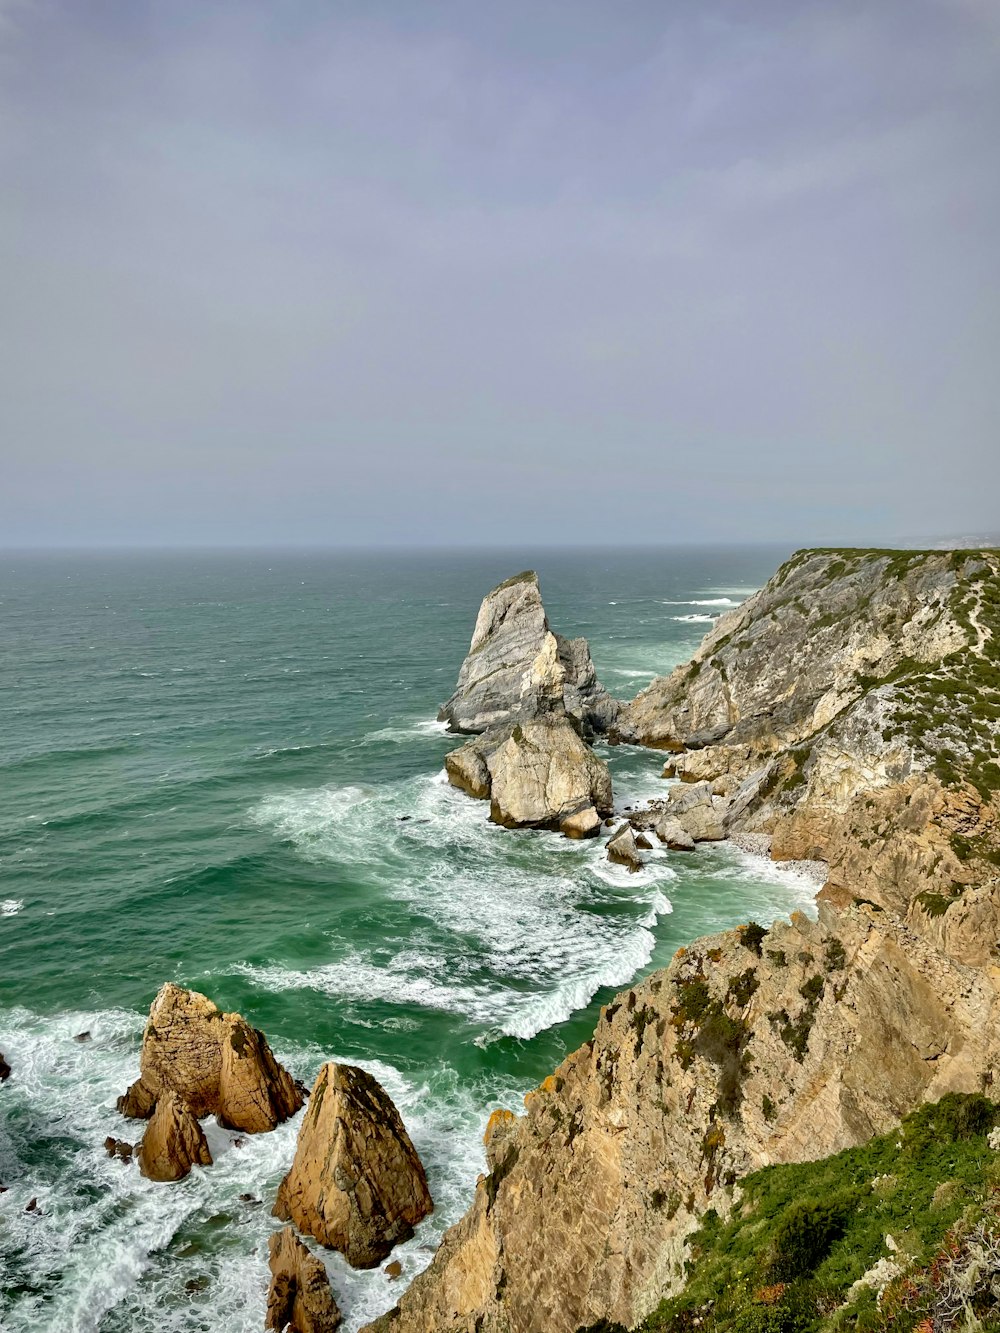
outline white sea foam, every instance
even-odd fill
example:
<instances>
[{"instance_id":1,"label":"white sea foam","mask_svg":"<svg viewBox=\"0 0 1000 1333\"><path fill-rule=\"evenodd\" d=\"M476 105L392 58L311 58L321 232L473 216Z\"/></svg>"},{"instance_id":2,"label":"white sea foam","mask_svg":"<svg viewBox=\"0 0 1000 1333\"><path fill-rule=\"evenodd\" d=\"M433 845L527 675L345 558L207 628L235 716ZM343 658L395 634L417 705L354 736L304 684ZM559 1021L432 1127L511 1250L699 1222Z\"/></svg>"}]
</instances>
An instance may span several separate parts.
<instances>
[{"instance_id":1,"label":"white sea foam","mask_svg":"<svg viewBox=\"0 0 1000 1333\"><path fill-rule=\"evenodd\" d=\"M8 899L0 902L0 917L8 917L16 915L24 908L24 901L17 899Z\"/></svg>"},{"instance_id":2,"label":"white sea foam","mask_svg":"<svg viewBox=\"0 0 1000 1333\"><path fill-rule=\"evenodd\" d=\"M271 827L311 859L332 859L386 898L404 903L433 924L433 941L412 934L407 947L389 958L352 952L303 971L277 963L243 969L256 984L275 989L311 988L344 999L434 1008L460 1014L474 1024L510 1035L529 1037L586 1004L600 986L621 984L626 964L634 970L647 959L653 943L640 919L650 884L670 878L672 872L660 862L633 876L606 861L602 843L579 843L534 831L509 832L487 822L486 807L451 787L441 773L367 791L331 788L273 796L253 811L254 821Z\"/></svg>"},{"instance_id":3,"label":"white sea foam","mask_svg":"<svg viewBox=\"0 0 1000 1333\"><path fill-rule=\"evenodd\" d=\"M684 615L674 616L670 618L677 622L694 622L713 623L716 618L714 615L693 613Z\"/></svg>"}]
</instances>

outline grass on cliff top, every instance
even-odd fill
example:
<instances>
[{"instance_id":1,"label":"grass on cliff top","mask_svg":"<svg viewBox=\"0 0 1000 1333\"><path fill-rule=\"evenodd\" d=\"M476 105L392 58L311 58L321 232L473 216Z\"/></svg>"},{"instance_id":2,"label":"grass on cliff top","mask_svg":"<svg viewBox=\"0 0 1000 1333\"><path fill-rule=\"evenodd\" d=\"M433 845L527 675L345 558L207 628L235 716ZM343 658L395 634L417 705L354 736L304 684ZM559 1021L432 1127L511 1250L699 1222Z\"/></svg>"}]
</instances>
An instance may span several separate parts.
<instances>
[{"instance_id":1,"label":"grass on cliff top","mask_svg":"<svg viewBox=\"0 0 1000 1333\"><path fill-rule=\"evenodd\" d=\"M642 1333L830 1333L841 1330L910 1332L931 1318L935 1330L951 1327L1000 1329L1000 1264L984 1277L971 1262L964 1289L975 1322L942 1320L941 1309L952 1297L948 1264L959 1270L976 1224L995 1234L1000 1255L1000 1220L995 1209L1000 1190L1000 1156L988 1148L987 1133L1000 1119L1000 1107L980 1095L950 1094L938 1103L920 1108L891 1133L817 1162L769 1167L741 1181L741 1198L726 1222L711 1209L692 1238L687 1286L638 1326ZM881 1259L901 1259L907 1272L889 1285L879 1305L871 1288L847 1303L849 1286ZM894 1255L885 1245L890 1234L899 1248Z\"/></svg>"}]
</instances>

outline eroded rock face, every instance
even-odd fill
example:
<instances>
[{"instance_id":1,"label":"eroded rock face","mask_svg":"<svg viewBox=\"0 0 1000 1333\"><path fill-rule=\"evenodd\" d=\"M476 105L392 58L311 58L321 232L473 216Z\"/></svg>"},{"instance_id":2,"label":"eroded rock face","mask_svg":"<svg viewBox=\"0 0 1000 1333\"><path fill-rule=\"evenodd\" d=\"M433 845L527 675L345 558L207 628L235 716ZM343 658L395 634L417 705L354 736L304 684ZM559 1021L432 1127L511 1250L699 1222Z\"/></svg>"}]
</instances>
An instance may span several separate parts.
<instances>
[{"instance_id":1,"label":"eroded rock face","mask_svg":"<svg viewBox=\"0 0 1000 1333\"><path fill-rule=\"evenodd\" d=\"M556 829L572 837L593 836L600 828L600 817L611 812L613 801L609 768L582 739L568 717L558 713L539 719L492 730L470 741L445 759L449 781L471 795L491 801L491 820L507 827L530 827Z\"/></svg>"},{"instance_id":2,"label":"eroded rock face","mask_svg":"<svg viewBox=\"0 0 1000 1333\"><path fill-rule=\"evenodd\" d=\"M165 1090L159 1097L155 1109L136 1152L141 1175L155 1181L177 1181L187 1176L194 1165L212 1165L212 1159L204 1133L191 1107L174 1090Z\"/></svg>"},{"instance_id":3,"label":"eroded rock face","mask_svg":"<svg viewBox=\"0 0 1000 1333\"><path fill-rule=\"evenodd\" d=\"M266 1132L298 1111L303 1099L290 1075L275 1060L262 1033L250 1027L240 1015L223 1013L205 995L166 983L153 1002L145 1030L140 1061L140 1077L117 1102L120 1113L132 1118L148 1118L166 1089L177 1092L197 1119L213 1113L224 1126L250 1133Z\"/></svg>"},{"instance_id":4,"label":"eroded rock face","mask_svg":"<svg viewBox=\"0 0 1000 1333\"><path fill-rule=\"evenodd\" d=\"M272 1276L268 1299L265 1327L280 1333L333 1333L341 1324L342 1316L332 1293L326 1271L319 1259L312 1255L289 1225L269 1238L269 1263Z\"/></svg>"},{"instance_id":5,"label":"eroded rock face","mask_svg":"<svg viewBox=\"0 0 1000 1333\"><path fill-rule=\"evenodd\" d=\"M529 721L555 713L568 712L587 735L607 731L617 714L619 704L599 684L585 639L568 640L552 633L546 617L535 572L527 571L505 581L487 595L480 608L468 654L460 670L456 691L439 712L439 719L447 722L452 731L477 734L508 723Z\"/></svg>"},{"instance_id":6,"label":"eroded rock face","mask_svg":"<svg viewBox=\"0 0 1000 1333\"><path fill-rule=\"evenodd\" d=\"M354 1267L365 1268L376 1266L395 1245L411 1237L415 1227L433 1208L422 1165L391 1099L373 1077L357 1067L328 1062L319 1073L300 1131L293 1166L280 1185L273 1213L330 1247L341 1251Z\"/></svg>"},{"instance_id":7,"label":"eroded rock face","mask_svg":"<svg viewBox=\"0 0 1000 1333\"><path fill-rule=\"evenodd\" d=\"M816 924L799 915L774 927L762 941L739 930L701 941L607 1007L593 1039L572 1055L525 1102L525 1114L514 1121L499 1116L486 1142L490 1173L479 1181L470 1211L446 1236L431 1266L416 1278L394 1311L368 1326L372 1333L571 1333L605 1319L632 1328L666 1294L683 1285L684 1240L708 1205L725 1212L732 1181L764 1164L815 1159L883 1133L916 1104L951 1091L975 1091L1000 1070L1000 1002L994 973L967 967L939 953L892 914L856 904L842 912L825 903Z\"/></svg>"}]
</instances>

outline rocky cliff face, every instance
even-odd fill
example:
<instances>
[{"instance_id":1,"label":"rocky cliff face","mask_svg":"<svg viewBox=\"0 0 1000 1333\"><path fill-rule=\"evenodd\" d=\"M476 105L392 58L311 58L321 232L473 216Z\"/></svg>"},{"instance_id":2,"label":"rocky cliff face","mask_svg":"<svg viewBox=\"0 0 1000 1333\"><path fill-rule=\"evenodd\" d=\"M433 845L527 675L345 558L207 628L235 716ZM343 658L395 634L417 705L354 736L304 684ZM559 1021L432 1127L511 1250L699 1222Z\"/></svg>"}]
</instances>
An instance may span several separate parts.
<instances>
[{"instance_id":1,"label":"rocky cliff face","mask_svg":"<svg viewBox=\"0 0 1000 1333\"><path fill-rule=\"evenodd\" d=\"M529 721L553 713L568 713L586 736L606 732L616 717L619 705L598 682L586 639L569 640L551 632L543 605L536 573L527 570L498 585L482 600L468 654L461 668L456 690L438 714L455 732L480 733L507 723Z\"/></svg>"},{"instance_id":2,"label":"rocky cliff face","mask_svg":"<svg viewBox=\"0 0 1000 1333\"><path fill-rule=\"evenodd\" d=\"M697 814L708 834L754 831L782 858L820 857L831 865L817 923L798 915L766 933L754 925L697 943L607 1007L594 1037L527 1098L523 1117L497 1112L486 1134L490 1173L479 1181L471 1210L446 1236L431 1266L371 1329L381 1333L570 1333L607 1319L631 1327L682 1281L686 1237L708 1205L725 1214L740 1176L765 1164L815 1159L885 1131L921 1100L993 1086L1000 1060L996 790L1000 785L1000 563L996 553L803 552L783 567L762 592L718 623L690 664L655 682L620 714L618 737L673 752L668 770L705 788L670 801L665 827Z\"/></svg>"}]
</instances>

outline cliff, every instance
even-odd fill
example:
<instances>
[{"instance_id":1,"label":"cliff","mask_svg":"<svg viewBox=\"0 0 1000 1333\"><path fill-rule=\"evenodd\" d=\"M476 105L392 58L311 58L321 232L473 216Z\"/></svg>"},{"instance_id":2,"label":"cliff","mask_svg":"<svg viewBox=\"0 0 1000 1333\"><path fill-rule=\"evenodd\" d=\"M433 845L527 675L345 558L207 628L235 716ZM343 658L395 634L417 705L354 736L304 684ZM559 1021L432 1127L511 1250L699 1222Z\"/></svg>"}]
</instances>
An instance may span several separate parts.
<instances>
[{"instance_id":1,"label":"cliff","mask_svg":"<svg viewBox=\"0 0 1000 1333\"><path fill-rule=\"evenodd\" d=\"M668 770L692 781L711 779L727 832L769 838L775 856L824 858L831 866L815 923L800 915L765 932L755 925L699 941L606 1008L595 1035L525 1100L524 1116L496 1113L486 1134L490 1173L479 1181L472 1206L394 1310L368 1327L380 1333L570 1333L605 1320L630 1329L684 1282L685 1242L710 1207L727 1217L739 1179L773 1163L805 1162L867 1142L922 1102L992 1086L1000 1059L997 848L1000 568L996 552L816 552L799 552L755 597L719 622L689 664L654 682L617 719L618 738L672 752Z\"/></svg>"}]
</instances>

